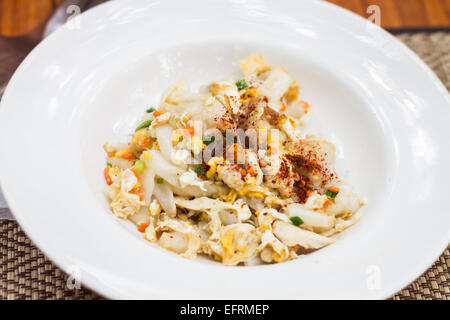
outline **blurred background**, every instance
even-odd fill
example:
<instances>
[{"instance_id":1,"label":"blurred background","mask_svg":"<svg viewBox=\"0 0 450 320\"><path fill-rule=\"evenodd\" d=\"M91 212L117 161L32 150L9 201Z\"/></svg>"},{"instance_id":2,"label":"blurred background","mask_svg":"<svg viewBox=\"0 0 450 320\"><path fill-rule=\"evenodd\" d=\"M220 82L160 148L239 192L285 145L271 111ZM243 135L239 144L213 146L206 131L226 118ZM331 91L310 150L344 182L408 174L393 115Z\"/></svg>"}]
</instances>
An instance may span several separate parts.
<instances>
[{"instance_id":1,"label":"blurred background","mask_svg":"<svg viewBox=\"0 0 450 320\"><path fill-rule=\"evenodd\" d=\"M367 8L372 5L378 5L382 14L381 25L385 28L389 29L422 28L446 28L450 27L450 0L326 0L348 9L364 17L368 17ZM43 23L62 5L78 4L83 11L99 3L107 1L95 0L0 0L0 35L8 37L20 36L26 34Z\"/></svg>"},{"instance_id":2,"label":"blurred background","mask_svg":"<svg viewBox=\"0 0 450 320\"><path fill-rule=\"evenodd\" d=\"M367 10L370 6L377 5L380 9L381 17L380 21L382 27L393 31L430 29L444 29L450 27L450 0L327 0L352 11L364 17L369 17Z\"/></svg>"},{"instance_id":3,"label":"blurred background","mask_svg":"<svg viewBox=\"0 0 450 320\"><path fill-rule=\"evenodd\" d=\"M74 12L75 4L81 12L108 0L0 0L0 96L7 81L28 52L46 36L67 20ZM405 31L446 30L450 29L450 0L326 0L352 11L361 16L379 24L390 31L395 32Z\"/></svg>"}]
</instances>

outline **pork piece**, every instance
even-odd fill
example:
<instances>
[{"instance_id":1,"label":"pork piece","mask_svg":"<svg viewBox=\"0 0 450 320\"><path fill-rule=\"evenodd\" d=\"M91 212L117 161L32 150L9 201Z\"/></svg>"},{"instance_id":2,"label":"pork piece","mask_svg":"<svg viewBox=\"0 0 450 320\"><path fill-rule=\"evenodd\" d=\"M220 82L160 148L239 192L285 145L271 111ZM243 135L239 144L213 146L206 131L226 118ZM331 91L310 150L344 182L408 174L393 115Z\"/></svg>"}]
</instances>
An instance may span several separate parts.
<instances>
[{"instance_id":1,"label":"pork piece","mask_svg":"<svg viewBox=\"0 0 450 320\"><path fill-rule=\"evenodd\" d=\"M286 147L289 151L286 157L294 167L299 174L306 178L311 188L316 189L322 189L324 185L325 185L337 178L337 177L334 171L335 151L335 146L329 142L322 140L306 140L299 142L290 142Z\"/></svg>"},{"instance_id":2,"label":"pork piece","mask_svg":"<svg viewBox=\"0 0 450 320\"><path fill-rule=\"evenodd\" d=\"M282 196L282 197L286 198L293 195L294 188L296 181L300 180L300 176L294 169L294 167L291 162L286 159L285 156L281 156L278 164L273 165L275 166L270 170L276 173L264 176L264 180L267 186L278 190ZM276 169L275 165L278 167Z\"/></svg>"},{"instance_id":3,"label":"pork piece","mask_svg":"<svg viewBox=\"0 0 450 320\"><path fill-rule=\"evenodd\" d=\"M267 97L256 97L258 98L253 98L248 102L242 105L238 112L236 116L237 122L238 127L244 130L251 128L255 128L257 124L261 117L264 113L265 108L267 108L267 104L268 100Z\"/></svg>"}]
</instances>

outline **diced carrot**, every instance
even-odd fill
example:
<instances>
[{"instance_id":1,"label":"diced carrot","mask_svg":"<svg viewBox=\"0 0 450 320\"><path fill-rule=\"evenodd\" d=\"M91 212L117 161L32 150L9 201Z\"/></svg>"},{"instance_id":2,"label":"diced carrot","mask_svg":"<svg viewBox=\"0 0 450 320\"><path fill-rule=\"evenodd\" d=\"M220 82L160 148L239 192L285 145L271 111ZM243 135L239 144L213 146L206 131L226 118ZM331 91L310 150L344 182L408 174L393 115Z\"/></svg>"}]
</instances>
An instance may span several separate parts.
<instances>
[{"instance_id":1,"label":"diced carrot","mask_svg":"<svg viewBox=\"0 0 450 320\"><path fill-rule=\"evenodd\" d=\"M340 189L334 186L332 186L328 188L328 190L334 193L338 193Z\"/></svg>"},{"instance_id":2,"label":"diced carrot","mask_svg":"<svg viewBox=\"0 0 450 320\"><path fill-rule=\"evenodd\" d=\"M157 110L153 112L153 115L155 118L161 115L161 112Z\"/></svg>"},{"instance_id":3,"label":"diced carrot","mask_svg":"<svg viewBox=\"0 0 450 320\"><path fill-rule=\"evenodd\" d=\"M332 202L330 199L328 199L324 202L323 207L325 208L329 206Z\"/></svg>"},{"instance_id":4,"label":"diced carrot","mask_svg":"<svg viewBox=\"0 0 450 320\"><path fill-rule=\"evenodd\" d=\"M261 167L266 167L267 165L267 163L265 161L261 160L260 159L260 163L259 163Z\"/></svg>"},{"instance_id":5,"label":"diced carrot","mask_svg":"<svg viewBox=\"0 0 450 320\"><path fill-rule=\"evenodd\" d=\"M283 102L282 105L280 109L280 111L285 111L286 110L286 106Z\"/></svg>"},{"instance_id":6,"label":"diced carrot","mask_svg":"<svg viewBox=\"0 0 450 320\"><path fill-rule=\"evenodd\" d=\"M132 160L134 157L134 155L130 152L125 152L121 154L121 158L128 160Z\"/></svg>"},{"instance_id":7,"label":"diced carrot","mask_svg":"<svg viewBox=\"0 0 450 320\"><path fill-rule=\"evenodd\" d=\"M305 101L301 101L301 103L303 107L304 110L308 110L310 107L309 103Z\"/></svg>"},{"instance_id":8,"label":"diced carrot","mask_svg":"<svg viewBox=\"0 0 450 320\"><path fill-rule=\"evenodd\" d=\"M252 176L256 175L256 174L253 169L254 168L250 168L246 171Z\"/></svg>"},{"instance_id":9,"label":"diced carrot","mask_svg":"<svg viewBox=\"0 0 450 320\"><path fill-rule=\"evenodd\" d=\"M141 223L138 228L138 231L143 233L149 225L149 223Z\"/></svg>"},{"instance_id":10,"label":"diced carrot","mask_svg":"<svg viewBox=\"0 0 450 320\"><path fill-rule=\"evenodd\" d=\"M307 190L306 193L307 196L309 197L312 193L314 191L310 190Z\"/></svg>"},{"instance_id":11,"label":"diced carrot","mask_svg":"<svg viewBox=\"0 0 450 320\"><path fill-rule=\"evenodd\" d=\"M186 132L191 135L195 134L194 133L194 128L191 126L187 125L185 128Z\"/></svg>"},{"instance_id":12,"label":"diced carrot","mask_svg":"<svg viewBox=\"0 0 450 320\"><path fill-rule=\"evenodd\" d=\"M144 138L140 144L141 147L144 148L148 147L149 146L151 142L151 138L150 137L146 137L145 140Z\"/></svg>"},{"instance_id":13,"label":"diced carrot","mask_svg":"<svg viewBox=\"0 0 450 320\"><path fill-rule=\"evenodd\" d=\"M139 196L139 200L142 201L144 200L144 194L142 189L140 188L135 188L137 189L133 189L129 192L131 193Z\"/></svg>"},{"instance_id":14,"label":"diced carrot","mask_svg":"<svg viewBox=\"0 0 450 320\"><path fill-rule=\"evenodd\" d=\"M300 146L301 145L305 142L301 139L299 141Z\"/></svg>"},{"instance_id":15,"label":"diced carrot","mask_svg":"<svg viewBox=\"0 0 450 320\"><path fill-rule=\"evenodd\" d=\"M109 158L110 158L114 157L116 153L114 152L108 152L107 154Z\"/></svg>"},{"instance_id":16,"label":"diced carrot","mask_svg":"<svg viewBox=\"0 0 450 320\"><path fill-rule=\"evenodd\" d=\"M130 169L135 176L138 181L139 181L139 176L135 170L134 169Z\"/></svg>"},{"instance_id":17,"label":"diced carrot","mask_svg":"<svg viewBox=\"0 0 450 320\"><path fill-rule=\"evenodd\" d=\"M106 167L104 170L104 176L107 184L110 185L112 184L112 180L109 174L109 167Z\"/></svg>"},{"instance_id":18,"label":"diced carrot","mask_svg":"<svg viewBox=\"0 0 450 320\"><path fill-rule=\"evenodd\" d=\"M247 172L245 169L241 169L241 174L242 176L246 176Z\"/></svg>"}]
</instances>

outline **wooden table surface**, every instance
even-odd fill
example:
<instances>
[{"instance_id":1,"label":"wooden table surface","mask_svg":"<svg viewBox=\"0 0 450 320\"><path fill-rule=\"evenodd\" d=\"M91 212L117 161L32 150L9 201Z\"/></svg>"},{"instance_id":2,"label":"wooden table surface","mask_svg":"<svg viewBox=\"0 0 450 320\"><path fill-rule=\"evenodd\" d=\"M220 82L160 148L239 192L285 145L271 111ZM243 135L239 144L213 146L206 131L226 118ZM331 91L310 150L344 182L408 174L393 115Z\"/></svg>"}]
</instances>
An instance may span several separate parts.
<instances>
[{"instance_id":1,"label":"wooden table surface","mask_svg":"<svg viewBox=\"0 0 450 320\"><path fill-rule=\"evenodd\" d=\"M368 17L367 8L372 5L379 5L381 16L381 24L384 28L391 29L406 29L410 28L414 29L431 28L450 28L450 0L328 0L328 1L348 9L364 17Z\"/></svg>"},{"instance_id":2,"label":"wooden table surface","mask_svg":"<svg viewBox=\"0 0 450 320\"><path fill-rule=\"evenodd\" d=\"M42 23L64 0L0 0L0 35L9 36L19 36L27 33Z\"/></svg>"},{"instance_id":3,"label":"wooden table surface","mask_svg":"<svg viewBox=\"0 0 450 320\"><path fill-rule=\"evenodd\" d=\"M382 26L389 29L400 29L411 28L415 29L428 28L450 28L450 0L326 0L346 8L366 18L371 15L367 13L367 8L371 5L378 5L380 9L381 17L380 21ZM16 36L25 34L33 29L44 21L64 0L0 0L0 35L9 36Z\"/></svg>"}]
</instances>

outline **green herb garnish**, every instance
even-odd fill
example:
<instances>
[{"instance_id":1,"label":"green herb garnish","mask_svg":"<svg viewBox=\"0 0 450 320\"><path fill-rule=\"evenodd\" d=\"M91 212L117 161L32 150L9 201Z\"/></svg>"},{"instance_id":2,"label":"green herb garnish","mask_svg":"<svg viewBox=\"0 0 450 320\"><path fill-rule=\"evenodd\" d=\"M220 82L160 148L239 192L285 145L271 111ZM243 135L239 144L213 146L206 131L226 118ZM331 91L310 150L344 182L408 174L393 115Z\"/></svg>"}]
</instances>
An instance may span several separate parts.
<instances>
[{"instance_id":1,"label":"green herb garnish","mask_svg":"<svg viewBox=\"0 0 450 320\"><path fill-rule=\"evenodd\" d=\"M204 173L204 169L202 165L200 164L198 165L194 168L194 171L199 175L203 175Z\"/></svg>"},{"instance_id":2,"label":"green herb garnish","mask_svg":"<svg viewBox=\"0 0 450 320\"><path fill-rule=\"evenodd\" d=\"M136 130L136 132L142 129L150 126L152 122L152 120L147 120L143 122L136 128L135 132Z\"/></svg>"},{"instance_id":3,"label":"green herb garnish","mask_svg":"<svg viewBox=\"0 0 450 320\"><path fill-rule=\"evenodd\" d=\"M338 193L339 192L334 192L328 189L326 193L326 196L331 199L335 199Z\"/></svg>"},{"instance_id":4,"label":"green herb garnish","mask_svg":"<svg viewBox=\"0 0 450 320\"><path fill-rule=\"evenodd\" d=\"M211 134L211 135L204 136L203 139L203 143L206 145L208 145L215 141L215 136Z\"/></svg>"},{"instance_id":5,"label":"green herb garnish","mask_svg":"<svg viewBox=\"0 0 450 320\"><path fill-rule=\"evenodd\" d=\"M109 162L107 162L107 166L110 167L112 167L112 164Z\"/></svg>"},{"instance_id":6,"label":"green herb garnish","mask_svg":"<svg viewBox=\"0 0 450 320\"><path fill-rule=\"evenodd\" d=\"M159 184L163 184L164 180L161 178L157 178L157 183Z\"/></svg>"},{"instance_id":7,"label":"green herb garnish","mask_svg":"<svg viewBox=\"0 0 450 320\"><path fill-rule=\"evenodd\" d=\"M237 89L238 88L240 90L247 88L248 86L245 80L243 79L236 82Z\"/></svg>"},{"instance_id":8,"label":"green herb garnish","mask_svg":"<svg viewBox=\"0 0 450 320\"><path fill-rule=\"evenodd\" d=\"M146 167L146 165L144 161L142 160L137 160L134 165L134 168L136 172L140 173L144 171Z\"/></svg>"},{"instance_id":9,"label":"green herb garnish","mask_svg":"<svg viewBox=\"0 0 450 320\"><path fill-rule=\"evenodd\" d=\"M147 108L146 113L151 113L155 111L156 111L156 109L152 107L148 109Z\"/></svg>"},{"instance_id":10,"label":"green herb garnish","mask_svg":"<svg viewBox=\"0 0 450 320\"><path fill-rule=\"evenodd\" d=\"M296 216L292 216L294 217L290 217L290 219L295 226L299 226L305 223L303 221L300 217Z\"/></svg>"}]
</instances>

